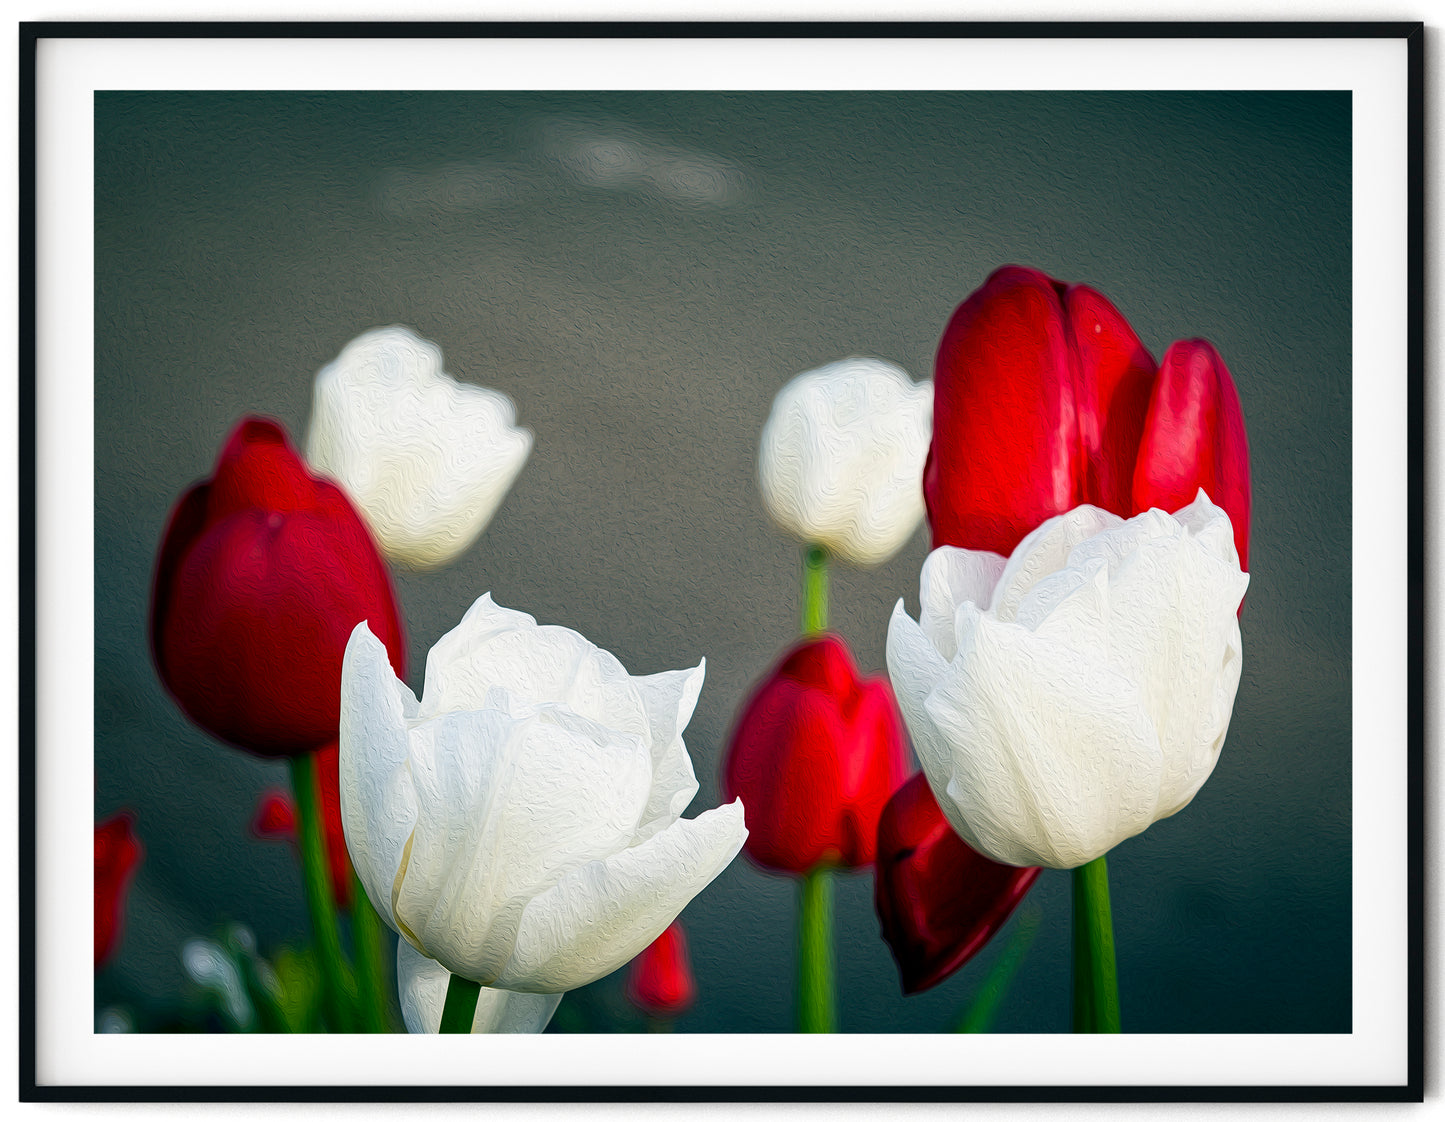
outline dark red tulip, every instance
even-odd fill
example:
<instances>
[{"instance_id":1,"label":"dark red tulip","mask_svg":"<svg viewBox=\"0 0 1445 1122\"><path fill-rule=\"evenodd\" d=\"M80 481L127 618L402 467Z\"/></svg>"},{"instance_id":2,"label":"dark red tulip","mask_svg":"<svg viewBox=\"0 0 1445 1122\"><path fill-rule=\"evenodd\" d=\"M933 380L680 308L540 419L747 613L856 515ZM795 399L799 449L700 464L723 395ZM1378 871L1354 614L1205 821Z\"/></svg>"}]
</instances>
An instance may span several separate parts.
<instances>
[{"instance_id":1,"label":"dark red tulip","mask_svg":"<svg viewBox=\"0 0 1445 1122\"><path fill-rule=\"evenodd\" d=\"M936 359L933 441L924 475L924 490L934 547L946 544L1009 554L1025 535L1048 518L1086 502L1128 514L1135 460L1155 369L1154 361L1124 318L1105 297L1088 287L1064 285L1035 270L1009 265L998 270L956 310L943 335Z\"/></svg>"},{"instance_id":2,"label":"dark red tulip","mask_svg":"<svg viewBox=\"0 0 1445 1122\"><path fill-rule=\"evenodd\" d=\"M323 821L323 831L333 896L339 909L349 909L351 900L352 871L346 846L339 802L339 745L334 743L318 750L316 754L319 800ZM294 801L288 792L271 791L264 794L258 804L251 825L252 834L259 839L297 841L297 827Z\"/></svg>"},{"instance_id":3,"label":"dark red tulip","mask_svg":"<svg viewBox=\"0 0 1445 1122\"><path fill-rule=\"evenodd\" d=\"M899 968L904 993L917 993L940 983L981 950L1007 920L1041 872L1037 867L1019 868L996 863L973 850L950 828L939 807L921 771L904 784L887 804L880 819L874 902L884 934Z\"/></svg>"},{"instance_id":4,"label":"dark red tulip","mask_svg":"<svg viewBox=\"0 0 1445 1122\"><path fill-rule=\"evenodd\" d=\"M675 921L633 960L629 970L626 988L627 998L640 1010L653 1017L672 1018L692 1007L696 997L696 985L690 962L686 939L680 921Z\"/></svg>"},{"instance_id":5,"label":"dark red tulip","mask_svg":"<svg viewBox=\"0 0 1445 1122\"><path fill-rule=\"evenodd\" d=\"M775 871L802 875L822 863L858 868L873 864L879 813L908 770L907 742L892 690L885 677L861 679L846 645L837 635L826 634L802 640L759 684L740 710L725 757L723 783L728 801L741 796L747 811L748 838L743 849L756 864Z\"/></svg>"},{"instance_id":6,"label":"dark red tulip","mask_svg":"<svg viewBox=\"0 0 1445 1122\"><path fill-rule=\"evenodd\" d=\"M1200 488L1230 516L1241 567L1247 571L1251 494L1248 442L1239 398L1231 375L1215 348L1203 339L1177 341L1166 351L1154 384L1132 483L1133 511L1138 512L1155 507L1172 512L1192 502Z\"/></svg>"},{"instance_id":7,"label":"dark red tulip","mask_svg":"<svg viewBox=\"0 0 1445 1122\"><path fill-rule=\"evenodd\" d=\"M398 675L404 670L403 632L388 572L356 510L336 485L309 473L278 423L254 417L243 420L226 441L212 478L188 490L172 513L159 553L152 592L150 630L154 657L162 681L188 716L219 738L264 756L296 755L337 739L341 661L351 631L364 619L386 647Z\"/></svg>"},{"instance_id":8,"label":"dark red tulip","mask_svg":"<svg viewBox=\"0 0 1445 1122\"><path fill-rule=\"evenodd\" d=\"M122 812L95 827L94 918L94 965L98 968L111 956L118 942L123 927L125 898L132 878L143 855L143 849L133 833L131 815Z\"/></svg>"}]
</instances>

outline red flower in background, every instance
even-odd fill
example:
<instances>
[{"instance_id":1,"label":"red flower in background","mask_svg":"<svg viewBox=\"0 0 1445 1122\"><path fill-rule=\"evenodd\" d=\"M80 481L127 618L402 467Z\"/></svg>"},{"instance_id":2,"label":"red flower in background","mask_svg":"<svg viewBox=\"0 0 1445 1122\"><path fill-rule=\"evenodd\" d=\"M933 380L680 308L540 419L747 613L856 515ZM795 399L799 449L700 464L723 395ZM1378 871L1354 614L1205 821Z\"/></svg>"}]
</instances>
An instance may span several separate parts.
<instances>
[{"instance_id":1,"label":"red flower in background","mask_svg":"<svg viewBox=\"0 0 1445 1122\"><path fill-rule=\"evenodd\" d=\"M339 909L349 909L351 902L352 871L346 847L339 800L339 745L334 743L316 751L317 778L325 844L333 896ZM258 804L251 825L252 834L261 839L297 842L295 804L290 794L282 791L271 791L264 794Z\"/></svg>"},{"instance_id":2,"label":"red flower in background","mask_svg":"<svg viewBox=\"0 0 1445 1122\"><path fill-rule=\"evenodd\" d=\"M743 798L749 833L743 849L758 866L800 876L823 862L858 868L873 864L879 814L908 771L906 738L890 685L883 676L861 680L847 647L837 635L827 634L800 641L762 680L740 710L725 757L723 783L726 799Z\"/></svg>"},{"instance_id":3,"label":"red flower in background","mask_svg":"<svg viewBox=\"0 0 1445 1122\"><path fill-rule=\"evenodd\" d=\"M1006 921L1041 873L1038 867L1019 868L996 863L974 851L948 826L923 774L918 773L902 786L886 806L880 819L874 903L886 938L898 966L905 994L919 992L940 983L981 950Z\"/></svg>"},{"instance_id":4,"label":"red flower in background","mask_svg":"<svg viewBox=\"0 0 1445 1122\"><path fill-rule=\"evenodd\" d=\"M696 997L696 985L690 962L685 935L680 921L675 921L631 962L626 987L626 995L634 1005L648 1015L661 1018L675 1017L691 1007Z\"/></svg>"},{"instance_id":5,"label":"red flower in background","mask_svg":"<svg viewBox=\"0 0 1445 1122\"><path fill-rule=\"evenodd\" d=\"M94 919L94 965L98 969L114 952L123 928L125 898L134 873L143 855L143 849L133 832L131 814L123 812L95 826Z\"/></svg>"},{"instance_id":6,"label":"red flower in background","mask_svg":"<svg viewBox=\"0 0 1445 1122\"><path fill-rule=\"evenodd\" d=\"M1210 345L1199 340L1173 344L1159 368L1116 307L1092 288L1058 282L1035 270L1010 265L998 270L954 312L940 343L935 368L934 433L923 484L934 546L951 545L1009 554L1025 535L1048 518L1087 502L1128 518L1155 505L1172 512L1191 502L1199 486L1230 516L1239 543L1248 543L1250 482L1247 445L1239 400L1227 368Z\"/></svg>"},{"instance_id":7,"label":"red flower in background","mask_svg":"<svg viewBox=\"0 0 1445 1122\"><path fill-rule=\"evenodd\" d=\"M403 632L387 570L357 512L337 486L309 473L277 423L248 417L236 427L220 453L213 477L187 491L173 511L161 543L152 590L150 632L155 661L163 683L192 720L223 740L265 756L296 755L336 740L342 655L353 628L365 619L384 644L398 674L404 667Z\"/></svg>"}]
</instances>

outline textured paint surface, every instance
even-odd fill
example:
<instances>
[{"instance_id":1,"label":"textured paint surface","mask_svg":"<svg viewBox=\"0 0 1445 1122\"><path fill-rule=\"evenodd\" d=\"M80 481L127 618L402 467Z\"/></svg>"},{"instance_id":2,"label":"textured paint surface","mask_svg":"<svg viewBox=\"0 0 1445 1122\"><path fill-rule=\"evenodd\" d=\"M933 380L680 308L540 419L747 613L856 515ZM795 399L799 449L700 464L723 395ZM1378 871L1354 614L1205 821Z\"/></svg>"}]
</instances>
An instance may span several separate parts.
<instances>
[{"instance_id":1,"label":"textured paint surface","mask_svg":"<svg viewBox=\"0 0 1445 1122\"><path fill-rule=\"evenodd\" d=\"M223 748L190 725L165 695L146 658L145 608L156 547L175 496L209 473L222 439L243 412L263 412L304 433L315 374L364 330L401 323L442 348L448 374L507 393L536 443L481 539L446 569L397 577L416 688L426 652L481 592L577 629L640 674L708 661L707 681L686 737L702 785L695 807L716 805L722 746L747 689L796 636L798 549L765 515L755 482L759 435L776 393L791 376L847 354L875 355L924 378L953 309L999 265L1019 261L1105 292L1156 358L1183 332L1207 337L1228 361L1248 420L1254 491L1244 670L1225 752L1187 812L1158 823L1109 855L1120 970L1130 1031L1349 1031L1351 1021L1350 736L1350 101L1346 94L193 94L101 93L96 100L96 820L128 806L147 854L129 893L125 936L96 985L97 1005L177 994L186 983L177 948L223 915L251 922L263 947L301 938L307 924L293 854L247 836L257 796L285 782L285 766ZM684 913L700 997L677 1031L777 1031L791 1025L793 885L735 861ZM952 1026L1009 934L943 984L905 1001L873 908L870 876L836 877L843 1029L929 1032ZM1031 891L1042 921L995 1024L1002 1032L1068 1030L1068 875L1046 870ZM900 595L915 613L918 572L930 545L922 528L896 557L871 571L833 566L830 620L868 674L883 670L887 616Z\"/></svg>"}]
</instances>

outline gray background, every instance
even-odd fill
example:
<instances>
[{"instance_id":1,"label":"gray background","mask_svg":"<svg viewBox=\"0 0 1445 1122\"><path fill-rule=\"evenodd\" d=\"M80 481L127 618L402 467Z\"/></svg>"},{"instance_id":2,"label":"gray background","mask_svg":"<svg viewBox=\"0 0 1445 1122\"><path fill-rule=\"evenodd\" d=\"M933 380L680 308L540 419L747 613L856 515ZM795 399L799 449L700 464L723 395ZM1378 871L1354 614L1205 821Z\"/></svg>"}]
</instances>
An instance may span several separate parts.
<instances>
[{"instance_id":1,"label":"gray background","mask_svg":"<svg viewBox=\"0 0 1445 1122\"><path fill-rule=\"evenodd\" d=\"M774 393L790 375L852 353L877 355L926 378L948 314L996 266L1013 261L1096 286L1116 303L1157 358L1175 337L1207 336L1231 364L1247 416L1255 481L1251 588L1244 611L1245 670L1227 745L1215 774L1188 809L1119 847L1110 857L1125 1029L1158 1032L1350 1031L1350 104L1348 94L124 94L96 95L96 814L131 808L146 849L117 959L96 977L97 1006L170 1001L184 992L179 943L229 917L249 922L265 951L306 937L299 876L289 849L246 836L258 793L285 782L285 767L225 748L185 722L160 689L145 650L150 565L170 506L187 485L208 473L222 438L242 412L266 412L303 434L314 372L364 329L401 322L442 346L450 373L509 392L537 439L532 456L481 542L440 573L397 576L417 689L426 651L479 594L587 634L638 674L708 661L707 683L686 737L703 787L690 814L718 802L716 775L732 712L796 630L798 548L765 519L753 480L757 438ZM738 860L685 911L701 998L678 1031L783 1031L791 1026L793 887ZM871 908L871 875L839 878L838 949L844 1031L929 1031L947 1028L975 992L1003 940L932 992L904 999ZM1041 924L996 1025L1001 1032L1068 1030L1068 875L1046 871L1029 897ZM916 611L916 577L928 546L922 530L893 562L870 571L834 566L832 620L866 668L881 669L887 616L899 595ZM568 1000L594 1012L620 1009L617 975Z\"/></svg>"}]
</instances>

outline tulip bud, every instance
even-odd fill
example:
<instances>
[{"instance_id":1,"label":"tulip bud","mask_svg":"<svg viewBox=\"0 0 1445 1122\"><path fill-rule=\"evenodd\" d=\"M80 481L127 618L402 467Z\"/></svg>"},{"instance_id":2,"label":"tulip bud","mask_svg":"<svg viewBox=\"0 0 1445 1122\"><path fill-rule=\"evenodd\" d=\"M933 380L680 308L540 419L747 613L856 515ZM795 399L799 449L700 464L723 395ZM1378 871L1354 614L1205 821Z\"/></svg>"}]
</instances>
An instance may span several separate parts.
<instances>
[{"instance_id":1,"label":"tulip bud","mask_svg":"<svg viewBox=\"0 0 1445 1122\"><path fill-rule=\"evenodd\" d=\"M1104 296L1087 287L1064 285L1035 270L1010 265L998 270L956 310L942 337L936 359L933 439L924 476L924 493L935 547L945 544L1008 554L1028 532L1046 519L1088 501L1124 515L1129 512L1133 468L1155 363L1122 315Z\"/></svg>"},{"instance_id":2,"label":"tulip bud","mask_svg":"<svg viewBox=\"0 0 1445 1122\"><path fill-rule=\"evenodd\" d=\"M920 771L892 796L880 817L874 904L886 939L898 966L904 993L918 993L942 982L981 950L1006 921L1040 874L1040 867L1019 867L997 864L973 850L949 826L931 792L926 776Z\"/></svg>"},{"instance_id":3,"label":"tulip bud","mask_svg":"<svg viewBox=\"0 0 1445 1122\"><path fill-rule=\"evenodd\" d=\"M94 964L97 969L111 956L118 942L123 925L125 897L136 869L143 855L143 849L133 833L129 813L120 813L95 827L94 916Z\"/></svg>"},{"instance_id":4,"label":"tulip bud","mask_svg":"<svg viewBox=\"0 0 1445 1122\"><path fill-rule=\"evenodd\" d=\"M915 531L923 515L921 476L929 439L932 385L914 383L903 369L876 359L852 357L797 376L779 391L762 434L758 466L760 490L769 515L783 529L805 543L817 544L858 565L876 565L893 556Z\"/></svg>"},{"instance_id":5,"label":"tulip bud","mask_svg":"<svg viewBox=\"0 0 1445 1122\"><path fill-rule=\"evenodd\" d=\"M438 567L456 558L478 537L495 513L530 452L533 440L531 431L515 426L515 407L507 395L482 386L459 382L444 371L441 349L404 328L396 326L366 332L346 346L336 360L317 373L306 456L314 469L338 480L361 511L387 557L414 568Z\"/></svg>"},{"instance_id":6,"label":"tulip bud","mask_svg":"<svg viewBox=\"0 0 1445 1122\"><path fill-rule=\"evenodd\" d=\"M634 959L629 970L626 991L628 999L643 1012L656 1018L671 1018L679 1015L692 1006L696 997L696 985L690 962L685 935L680 921L675 921Z\"/></svg>"},{"instance_id":7,"label":"tulip bud","mask_svg":"<svg viewBox=\"0 0 1445 1122\"><path fill-rule=\"evenodd\" d=\"M235 428L220 454L213 478L190 488L173 510L162 541L152 587L150 633L153 653L161 681L192 720L224 741L264 756L295 755L337 739L342 656L353 627L366 620L382 640L395 667L405 666L402 628L388 573L355 509L337 486L309 474L277 423L248 417Z\"/></svg>"},{"instance_id":8,"label":"tulip bud","mask_svg":"<svg viewBox=\"0 0 1445 1122\"><path fill-rule=\"evenodd\" d=\"M351 902L352 871L346 849L339 799L339 748L336 743L317 750L317 780L324 838L333 897L338 907L347 911ZM266 793L258 803L251 825L252 834L262 840L284 840L297 843L296 815L294 802L287 792L274 791Z\"/></svg>"},{"instance_id":9,"label":"tulip bud","mask_svg":"<svg viewBox=\"0 0 1445 1122\"><path fill-rule=\"evenodd\" d=\"M906 740L891 688L884 677L861 680L846 645L836 635L826 634L799 642L762 681L741 708L725 757L723 783L727 799L741 797L748 810L749 837L743 849L754 863L775 871L800 875L825 862L858 869L873 864L878 818L887 799L903 780L908 768Z\"/></svg>"},{"instance_id":10,"label":"tulip bud","mask_svg":"<svg viewBox=\"0 0 1445 1122\"><path fill-rule=\"evenodd\" d=\"M1241 568L1247 571L1251 497L1248 443L1239 397L1230 373L1215 348L1205 340L1194 339L1174 342L1165 354L1154 385L1133 477L1132 505L1137 513L1156 507L1170 513L1190 504L1199 488L1230 517Z\"/></svg>"}]
</instances>

